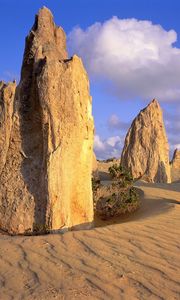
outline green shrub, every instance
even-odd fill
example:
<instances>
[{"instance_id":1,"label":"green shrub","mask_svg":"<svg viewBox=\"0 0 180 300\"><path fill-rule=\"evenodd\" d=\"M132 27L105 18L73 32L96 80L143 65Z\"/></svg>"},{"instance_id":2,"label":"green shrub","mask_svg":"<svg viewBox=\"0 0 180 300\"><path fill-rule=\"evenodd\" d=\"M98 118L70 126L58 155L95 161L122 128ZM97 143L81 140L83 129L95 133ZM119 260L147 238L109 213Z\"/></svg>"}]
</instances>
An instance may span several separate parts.
<instances>
[{"instance_id":1,"label":"green shrub","mask_svg":"<svg viewBox=\"0 0 180 300\"><path fill-rule=\"evenodd\" d=\"M124 167L120 165L115 164L110 167L109 168L109 172L112 178L122 187L127 187L128 185L132 185L133 181L133 179L132 175L130 171L125 169Z\"/></svg>"},{"instance_id":2,"label":"green shrub","mask_svg":"<svg viewBox=\"0 0 180 300\"><path fill-rule=\"evenodd\" d=\"M109 167L109 172L113 180L110 184L104 186L99 184L95 181L93 181L94 193L93 191L94 199L94 203L95 211L98 216L103 219L107 219L121 215L126 213L130 213L135 211L140 205L140 201L139 196L137 189L133 187L133 178L131 172L123 167L119 164L115 164Z\"/></svg>"},{"instance_id":3,"label":"green shrub","mask_svg":"<svg viewBox=\"0 0 180 300\"><path fill-rule=\"evenodd\" d=\"M122 191L121 189L117 194L114 193L110 196L106 198L101 198L97 201L96 206L96 213L103 219L107 219L127 213L131 213L135 211L140 205L139 195L137 191L134 187L131 187Z\"/></svg>"}]
</instances>

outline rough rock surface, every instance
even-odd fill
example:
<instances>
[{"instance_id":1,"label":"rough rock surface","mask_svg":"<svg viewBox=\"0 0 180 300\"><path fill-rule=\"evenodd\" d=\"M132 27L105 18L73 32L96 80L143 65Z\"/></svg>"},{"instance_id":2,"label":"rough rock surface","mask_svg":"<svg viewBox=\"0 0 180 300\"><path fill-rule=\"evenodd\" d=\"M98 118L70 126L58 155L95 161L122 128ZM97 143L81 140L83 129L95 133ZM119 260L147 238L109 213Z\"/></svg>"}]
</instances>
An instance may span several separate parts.
<instances>
[{"instance_id":1,"label":"rough rock surface","mask_svg":"<svg viewBox=\"0 0 180 300\"><path fill-rule=\"evenodd\" d=\"M179 181L180 179L180 150L176 149L174 152L172 161L171 162L171 174L172 182L177 181Z\"/></svg>"},{"instance_id":2,"label":"rough rock surface","mask_svg":"<svg viewBox=\"0 0 180 300\"><path fill-rule=\"evenodd\" d=\"M3 169L6 162L6 158L9 147L10 135L11 134L12 122L14 106L14 101L16 88L16 84L15 82L6 84L2 81L0 83L0 173L1 175Z\"/></svg>"},{"instance_id":3,"label":"rough rock surface","mask_svg":"<svg viewBox=\"0 0 180 300\"><path fill-rule=\"evenodd\" d=\"M0 178L1 183L0 192L0 228L12 233L22 233L35 231L56 230L64 230L72 228L86 228L92 226L93 220L93 206L91 180L93 147L93 132L94 128L91 110L92 105L89 93L89 81L80 58L75 56L70 59L67 58L65 33L62 29L55 26L51 12L44 6L36 17L34 26L26 39L26 43L21 74L21 80L16 92L15 107L12 124L9 122L11 134L6 137L6 157L1 158L0 165L5 161L2 167ZM11 107L8 116L12 114Z\"/></svg>"},{"instance_id":4,"label":"rough rock surface","mask_svg":"<svg viewBox=\"0 0 180 300\"><path fill-rule=\"evenodd\" d=\"M97 180L99 179L98 166L98 165L95 153L93 151L92 169L92 177Z\"/></svg>"},{"instance_id":5,"label":"rough rock surface","mask_svg":"<svg viewBox=\"0 0 180 300\"><path fill-rule=\"evenodd\" d=\"M170 177L169 154L169 148L165 130L163 122L163 117L161 109L158 101L154 99L146 108L142 110L134 120L127 134L121 158L121 163L124 167L129 169L131 171L134 178L141 178L146 181L151 182L167 182L167 183L171 181Z\"/></svg>"}]
</instances>

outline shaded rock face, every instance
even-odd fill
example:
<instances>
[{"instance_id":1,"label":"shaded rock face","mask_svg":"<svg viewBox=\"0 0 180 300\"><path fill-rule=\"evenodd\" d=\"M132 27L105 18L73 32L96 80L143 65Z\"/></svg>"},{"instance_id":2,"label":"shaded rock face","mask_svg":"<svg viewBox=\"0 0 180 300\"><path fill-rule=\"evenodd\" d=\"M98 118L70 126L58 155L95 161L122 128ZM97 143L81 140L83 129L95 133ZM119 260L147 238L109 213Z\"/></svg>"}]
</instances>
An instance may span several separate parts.
<instances>
[{"instance_id":1,"label":"shaded rock face","mask_svg":"<svg viewBox=\"0 0 180 300\"><path fill-rule=\"evenodd\" d=\"M42 8L36 17L35 23L26 40L21 76L21 80L16 92L15 107L11 129L11 135L7 137L7 147L5 163L1 171L0 206L0 227L11 233L20 233L49 230L65 230L71 228L89 228L93 221L93 206L91 180L93 145L93 132L94 128L91 110L91 98L89 94L89 81L80 58L76 56L70 59L67 58L65 35L63 29L55 26L52 14L47 8Z\"/></svg>"},{"instance_id":2,"label":"shaded rock face","mask_svg":"<svg viewBox=\"0 0 180 300\"><path fill-rule=\"evenodd\" d=\"M93 152L92 168L92 177L96 180L100 179L99 178L98 167L98 165L95 153Z\"/></svg>"},{"instance_id":3,"label":"shaded rock face","mask_svg":"<svg viewBox=\"0 0 180 300\"><path fill-rule=\"evenodd\" d=\"M172 182L177 181L179 181L180 179L180 150L176 149L174 152L172 161L171 162L171 174Z\"/></svg>"},{"instance_id":4,"label":"shaded rock face","mask_svg":"<svg viewBox=\"0 0 180 300\"><path fill-rule=\"evenodd\" d=\"M146 108L142 110L134 120L127 134L121 158L121 163L124 167L129 169L131 171L134 178L141 178L146 181L151 182L162 182L167 183L171 181L170 177L169 156L169 148L165 130L163 122L163 118L161 109L159 103L154 99Z\"/></svg>"}]
</instances>

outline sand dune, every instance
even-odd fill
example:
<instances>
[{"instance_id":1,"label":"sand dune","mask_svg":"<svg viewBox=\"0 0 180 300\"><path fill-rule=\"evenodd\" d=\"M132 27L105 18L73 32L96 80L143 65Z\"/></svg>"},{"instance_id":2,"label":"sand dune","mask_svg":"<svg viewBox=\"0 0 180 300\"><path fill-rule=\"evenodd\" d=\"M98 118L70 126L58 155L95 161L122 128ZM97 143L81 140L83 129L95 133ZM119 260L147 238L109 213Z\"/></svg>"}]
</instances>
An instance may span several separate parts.
<instances>
[{"instance_id":1,"label":"sand dune","mask_svg":"<svg viewBox=\"0 0 180 300\"><path fill-rule=\"evenodd\" d=\"M180 299L180 207L180 183L175 183L170 185L162 184L146 184L141 182L136 185L144 192L141 208L131 216L116 219L112 225L97 221L97 227L89 231L83 231L69 232L63 235L52 235L29 237L11 237L4 235L0 235L0 300L13 299L96 299L125 299L129 300L142 299L165 299L169 300Z\"/></svg>"}]
</instances>

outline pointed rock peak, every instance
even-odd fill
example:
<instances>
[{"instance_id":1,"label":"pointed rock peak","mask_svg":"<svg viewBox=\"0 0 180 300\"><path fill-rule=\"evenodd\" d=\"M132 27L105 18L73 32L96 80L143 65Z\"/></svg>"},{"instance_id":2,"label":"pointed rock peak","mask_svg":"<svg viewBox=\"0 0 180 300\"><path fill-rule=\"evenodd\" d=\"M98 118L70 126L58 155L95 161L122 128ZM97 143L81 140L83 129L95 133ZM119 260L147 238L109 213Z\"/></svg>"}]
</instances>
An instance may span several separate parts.
<instances>
[{"instance_id":1,"label":"pointed rock peak","mask_svg":"<svg viewBox=\"0 0 180 300\"><path fill-rule=\"evenodd\" d=\"M158 100L154 98L145 108L140 111L140 114L146 112L147 111L149 111L154 110L152 111L157 110L161 110L160 104L159 104Z\"/></svg>"},{"instance_id":2,"label":"pointed rock peak","mask_svg":"<svg viewBox=\"0 0 180 300\"><path fill-rule=\"evenodd\" d=\"M160 107L160 105L157 99L154 98L149 104L148 106L156 106Z\"/></svg>"},{"instance_id":3,"label":"pointed rock peak","mask_svg":"<svg viewBox=\"0 0 180 300\"><path fill-rule=\"evenodd\" d=\"M153 99L138 115L134 120L130 128L126 137L121 159L121 163L125 168L130 169L134 178L141 178L144 180L152 182L170 182L171 180L170 176L169 157L169 147L163 121L163 115L159 104L157 100Z\"/></svg>"},{"instance_id":4,"label":"pointed rock peak","mask_svg":"<svg viewBox=\"0 0 180 300\"><path fill-rule=\"evenodd\" d=\"M52 14L51 10L44 6L39 10L38 15L38 17L41 18L46 17L53 18L53 14Z\"/></svg>"},{"instance_id":5,"label":"pointed rock peak","mask_svg":"<svg viewBox=\"0 0 180 300\"><path fill-rule=\"evenodd\" d=\"M48 12L52 14L51 10L45 6L42 7L42 9L41 7L39 11L44 11Z\"/></svg>"},{"instance_id":6,"label":"pointed rock peak","mask_svg":"<svg viewBox=\"0 0 180 300\"><path fill-rule=\"evenodd\" d=\"M54 25L53 15L51 11L46 7L45 6L41 8L35 18L35 22L32 29L33 30L35 31L40 29L44 29L52 27L52 25Z\"/></svg>"},{"instance_id":7,"label":"pointed rock peak","mask_svg":"<svg viewBox=\"0 0 180 300\"><path fill-rule=\"evenodd\" d=\"M34 62L38 61L43 58L47 57L50 59L54 59L56 58L60 60L67 59L68 56L66 48L66 37L65 33L62 28L56 26L53 16L51 12L48 8L44 7L39 10L39 11L35 18L35 22L26 39L26 43L23 62L22 73L21 75L24 77L24 73L27 69L30 70L29 74L31 78L30 64L33 68Z\"/></svg>"},{"instance_id":8,"label":"pointed rock peak","mask_svg":"<svg viewBox=\"0 0 180 300\"><path fill-rule=\"evenodd\" d=\"M150 102L153 104L159 104L158 100L155 98Z\"/></svg>"}]
</instances>

